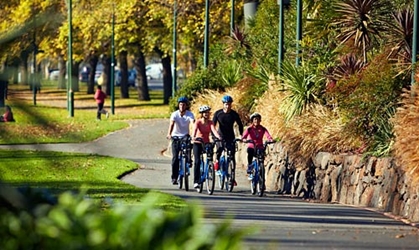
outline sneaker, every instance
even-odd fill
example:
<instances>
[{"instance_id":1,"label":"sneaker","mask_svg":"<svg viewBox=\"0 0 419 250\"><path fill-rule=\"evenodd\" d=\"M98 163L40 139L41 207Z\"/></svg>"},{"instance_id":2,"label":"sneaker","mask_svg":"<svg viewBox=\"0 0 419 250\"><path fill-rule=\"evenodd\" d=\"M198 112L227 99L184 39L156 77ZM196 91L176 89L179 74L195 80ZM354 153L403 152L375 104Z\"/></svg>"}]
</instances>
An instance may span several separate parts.
<instances>
[{"instance_id":1,"label":"sneaker","mask_svg":"<svg viewBox=\"0 0 419 250\"><path fill-rule=\"evenodd\" d=\"M248 180L252 180L253 179L253 175L251 174L248 175Z\"/></svg>"},{"instance_id":2,"label":"sneaker","mask_svg":"<svg viewBox=\"0 0 419 250\"><path fill-rule=\"evenodd\" d=\"M196 188L194 189L199 188L199 183L194 183L194 188Z\"/></svg>"},{"instance_id":3,"label":"sneaker","mask_svg":"<svg viewBox=\"0 0 419 250\"><path fill-rule=\"evenodd\" d=\"M106 113L106 117L108 120L109 116L109 112Z\"/></svg>"},{"instance_id":4,"label":"sneaker","mask_svg":"<svg viewBox=\"0 0 419 250\"><path fill-rule=\"evenodd\" d=\"M217 170L216 173L216 175L221 176L222 174L220 170Z\"/></svg>"},{"instance_id":5,"label":"sneaker","mask_svg":"<svg viewBox=\"0 0 419 250\"><path fill-rule=\"evenodd\" d=\"M178 185L177 179L172 179L172 184L174 185Z\"/></svg>"},{"instance_id":6,"label":"sneaker","mask_svg":"<svg viewBox=\"0 0 419 250\"><path fill-rule=\"evenodd\" d=\"M253 165L248 165L247 172L247 174L251 174L253 167Z\"/></svg>"}]
</instances>

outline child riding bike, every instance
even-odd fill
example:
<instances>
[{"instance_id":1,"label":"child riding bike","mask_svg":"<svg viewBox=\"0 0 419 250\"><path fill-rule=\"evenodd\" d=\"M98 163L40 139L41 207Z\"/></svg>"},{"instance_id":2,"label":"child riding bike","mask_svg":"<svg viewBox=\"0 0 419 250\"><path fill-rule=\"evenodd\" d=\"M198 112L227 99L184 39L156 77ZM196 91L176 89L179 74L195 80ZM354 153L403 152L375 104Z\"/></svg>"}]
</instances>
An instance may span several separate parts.
<instances>
[{"instance_id":1,"label":"child riding bike","mask_svg":"<svg viewBox=\"0 0 419 250\"><path fill-rule=\"evenodd\" d=\"M251 143L248 143L247 148L247 159L248 163L247 174L251 174L252 170L252 161L255 154L257 148L263 147L263 139L265 136L269 142L273 141L273 139L269 132L264 126L260 125L261 121L261 116L260 114L255 112L250 116L250 120L252 124L245 130L242 137L242 141L246 141L247 139L251 140L255 142L255 144ZM256 144L256 149L255 147Z\"/></svg>"}]
</instances>

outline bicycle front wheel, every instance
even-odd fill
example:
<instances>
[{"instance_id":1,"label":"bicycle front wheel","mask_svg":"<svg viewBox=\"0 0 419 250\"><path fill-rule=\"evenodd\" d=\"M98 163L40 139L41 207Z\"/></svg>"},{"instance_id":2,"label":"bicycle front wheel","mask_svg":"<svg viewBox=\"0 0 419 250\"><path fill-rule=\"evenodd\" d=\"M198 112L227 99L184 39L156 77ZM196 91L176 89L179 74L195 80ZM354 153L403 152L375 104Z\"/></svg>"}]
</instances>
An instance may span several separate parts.
<instances>
[{"instance_id":1,"label":"bicycle front wheel","mask_svg":"<svg viewBox=\"0 0 419 250\"><path fill-rule=\"evenodd\" d=\"M252 179L250 180L250 184L251 194L254 195L256 194L257 188L257 184L259 176L257 175L256 170L257 166L255 163L253 170L252 168L251 176L252 174Z\"/></svg>"},{"instance_id":2,"label":"bicycle front wheel","mask_svg":"<svg viewBox=\"0 0 419 250\"><path fill-rule=\"evenodd\" d=\"M205 169L204 164L202 159L201 158L200 171L200 180L198 188L196 188L196 189L198 193L202 193L203 189L203 183L205 179Z\"/></svg>"},{"instance_id":3,"label":"bicycle front wheel","mask_svg":"<svg viewBox=\"0 0 419 250\"><path fill-rule=\"evenodd\" d=\"M264 193L265 189L265 169L263 163L260 163L259 170L259 176L257 184L257 192L259 197L262 197Z\"/></svg>"},{"instance_id":4,"label":"bicycle front wheel","mask_svg":"<svg viewBox=\"0 0 419 250\"><path fill-rule=\"evenodd\" d=\"M219 164L219 169L218 182L220 190L222 190L224 188L224 184L226 180L226 175L224 174L225 172L225 160L221 160Z\"/></svg>"},{"instance_id":5,"label":"bicycle front wheel","mask_svg":"<svg viewBox=\"0 0 419 250\"><path fill-rule=\"evenodd\" d=\"M211 161L212 162L208 162L208 171L206 177L206 183L207 191L209 195L212 195L214 190L215 184L215 171L213 162ZM201 186L202 188L202 183Z\"/></svg>"},{"instance_id":6,"label":"bicycle front wheel","mask_svg":"<svg viewBox=\"0 0 419 250\"><path fill-rule=\"evenodd\" d=\"M226 190L228 190L228 192L232 192L235 184L235 162L232 160L231 159L228 163L227 173Z\"/></svg>"}]
</instances>

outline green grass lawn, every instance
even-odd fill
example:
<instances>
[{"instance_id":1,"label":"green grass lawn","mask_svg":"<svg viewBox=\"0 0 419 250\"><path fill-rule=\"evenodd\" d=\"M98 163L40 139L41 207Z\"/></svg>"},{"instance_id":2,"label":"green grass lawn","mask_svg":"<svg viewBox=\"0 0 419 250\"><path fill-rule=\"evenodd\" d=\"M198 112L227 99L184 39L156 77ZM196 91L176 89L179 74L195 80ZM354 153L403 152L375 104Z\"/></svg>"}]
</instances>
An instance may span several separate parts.
<instances>
[{"instance_id":1,"label":"green grass lawn","mask_svg":"<svg viewBox=\"0 0 419 250\"><path fill-rule=\"evenodd\" d=\"M156 92L151 93L153 100L149 102L138 101L135 96L135 92L130 94L134 98L126 99L116 99L115 104L116 114L107 119L96 121L96 107L92 96L82 91L76 93L75 98L76 108L74 117L69 117L69 113L65 105L65 90L57 90L55 86L44 86L38 96L37 105L33 106L32 94L26 86L10 85L11 93L6 103L12 107L16 122L12 123L0 123L0 144L17 144L79 142L90 141L128 126L126 119L136 119L156 117L168 117L169 111L168 105L162 105L162 93ZM128 160L96 155L38 151L26 151L0 150L0 177L2 181L16 187L24 186L48 189L55 193L59 193L69 190L87 190L87 194L94 199L110 198L116 201L131 204L137 204L149 190L134 187L119 180L119 176L138 168L137 164ZM168 209L177 209L184 206L184 202L179 198L169 195L164 195L159 206Z\"/></svg>"}]
</instances>

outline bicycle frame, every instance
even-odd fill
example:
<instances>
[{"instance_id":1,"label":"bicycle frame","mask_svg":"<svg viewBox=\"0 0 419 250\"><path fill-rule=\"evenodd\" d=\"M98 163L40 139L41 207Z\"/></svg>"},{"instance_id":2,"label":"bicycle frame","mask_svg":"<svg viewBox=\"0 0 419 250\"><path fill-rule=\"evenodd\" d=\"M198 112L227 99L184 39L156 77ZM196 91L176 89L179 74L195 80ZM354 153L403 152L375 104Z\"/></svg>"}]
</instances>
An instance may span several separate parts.
<instances>
[{"instance_id":1,"label":"bicycle frame","mask_svg":"<svg viewBox=\"0 0 419 250\"><path fill-rule=\"evenodd\" d=\"M252 163L253 167L251 176L249 176L251 187L251 193L255 195L257 191L258 196L261 197L263 196L265 188L265 169L264 165L265 155L266 149L268 144L275 143L273 142L268 142L268 141L263 144L263 147L256 147L255 142L252 140L248 140L243 142L252 143L253 143L255 149L255 153L254 158Z\"/></svg>"},{"instance_id":2,"label":"bicycle frame","mask_svg":"<svg viewBox=\"0 0 419 250\"><path fill-rule=\"evenodd\" d=\"M181 143L177 145L180 146L179 155L178 154L179 162L179 168L178 181L179 189L182 189L183 183L184 180L185 187L185 191L189 191L189 183L188 178L190 174L190 164L191 164L189 160L190 158L191 144L191 136L187 135L183 137L177 137L175 136L171 138L173 138L175 143Z\"/></svg>"},{"instance_id":3,"label":"bicycle frame","mask_svg":"<svg viewBox=\"0 0 419 250\"><path fill-rule=\"evenodd\" d=\"M228 192L232 192L233 189L235 184L235 161L233 151L233 146L236 150L237 146L237 141L240 141L240 139L235 139L233 143L231 145L227 145L226 141L222 139L223 150L222 155L221 155L219 164L220 168L219 185L220 189L223 189L225 183L225 187Z\"/></svg>"},{"instance_id":4,"label":"bicycle frame","mask_svg":"<svg viewBox=\"0 0 419 250\"><path fill-rule=\"evenodd\" d=\"M211 143L207 143L203 144L203 151L200 157L201 161L200 166L200 183L199 188L196 190L201 193L203 189L203 183L206 183L207 191L210 196L213 193L215 181L215 173L213 161L213 149L215 144L210 142ZM197 138L197 140L203 142L201 138ZM203 155L206 154L206 157L205 162Z\"/></svg>"}]
</instances>

